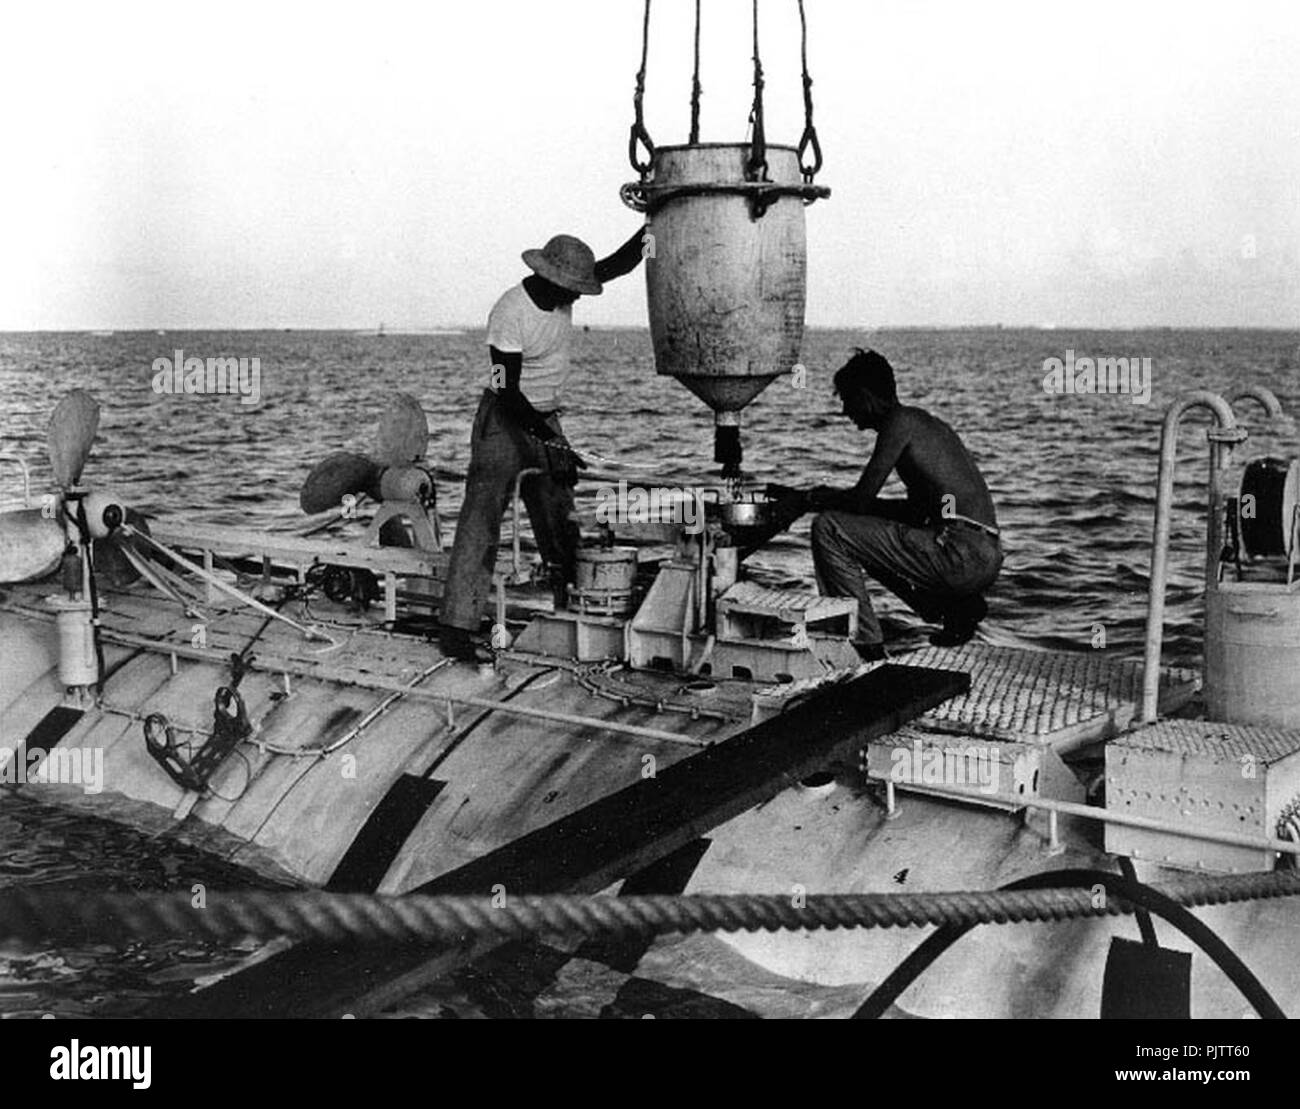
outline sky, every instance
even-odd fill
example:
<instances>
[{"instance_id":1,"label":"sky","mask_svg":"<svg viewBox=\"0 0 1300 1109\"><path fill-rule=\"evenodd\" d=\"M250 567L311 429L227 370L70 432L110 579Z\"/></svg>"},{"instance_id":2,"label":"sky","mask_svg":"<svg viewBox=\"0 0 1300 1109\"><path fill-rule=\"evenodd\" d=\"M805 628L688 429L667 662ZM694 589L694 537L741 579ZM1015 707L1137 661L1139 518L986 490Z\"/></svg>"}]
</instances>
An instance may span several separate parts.
<instances>
[{"instance_id":1,"label":"sky","mask_svg":"<svg viewBox=\"0 0 1300 1109\"><path fill-rule=\"evenodd\" d=\"M7 8L0 35L0 150L0 329L480 327L496 296L526 273L518 255L560 231L578 235L606 254L637 228L639 217L619 202L618 186L634 177L625 152L640 45L642 0L427 0L422 4L124 3ZM832 197L808 207L808 323L815 326L1300 326L1300 5L1290 0L1088 2L806 0L817 125ZM749 0L702 0L702 139L743 142L751 93ZM657 144L685 142L688 131L693 3L654 0L646 96L647 125ZM796 0L760 0L768 141L794 143L803 129ZM578 304L574 319L594 325L645 325L645 284L639 273Z\"/></svg>"}]
</instances>

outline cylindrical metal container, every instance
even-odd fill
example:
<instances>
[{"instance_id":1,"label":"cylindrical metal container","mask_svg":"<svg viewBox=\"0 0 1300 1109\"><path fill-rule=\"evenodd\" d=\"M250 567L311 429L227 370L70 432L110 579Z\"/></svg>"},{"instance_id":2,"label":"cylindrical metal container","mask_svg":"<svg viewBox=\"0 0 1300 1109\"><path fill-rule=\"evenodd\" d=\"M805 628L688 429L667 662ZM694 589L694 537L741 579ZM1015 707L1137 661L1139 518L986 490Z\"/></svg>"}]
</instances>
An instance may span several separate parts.
<instances>
[{"instance_id":1,"label":"cylindrical metal container","mask_svg":"<svg viewBox=\"0 0 1300 1109\"><path fill-rule=\"evenodd\" d=\"M619 616L630 611L637 569L637 548L624 546L608 548L581 548L577 554L574 593L580 610Z\"/></svg>"},{"instance_id":2,"label":"cylindrical metal container","mask_svg":"<svg viewBox=\"0 0 1300 1109\"><path fill-rule=\"evenodd\" d=\"M99 676L91 604L88 600L82 601L55 596L48 599L50 606L55 609L59 644L58 674L60 683L65 687L92 686L98 682Z\"/></svg>"},{"instance_id":3,"label":"cylindrical metal container","mask_svg":"<svg viewBox=\"0 0 1300 1109\"><path fill-rule=\"evenodd\" d=\"M602 590L631 591L635 580L637 563L637 548L628 546L605 548L581 548L577 553L575 580L578 590Z\"/></svg>"},{"instance_id":4,"label":"cylindrical metal container","mask_svg":"<svg viewBox=\"0 0 1300 1109\"><path fill-rule=\"evenodd\" d=\"M652 183L647 187L653 248L646 265L649 316L658 374L676 377L715 411L719 426L738 425L737 414L777 376L791 371L798 360L803 336L806 280L805 203L797 191L803 185L796 150L783 146L767 146L769 183L746 181L746 164L751 149L746 143L659 147L654 154Z\"/></svg>"},{"instance_id":5,"label":"cylindrical metal container","mask_svg":"<svg viewBox=\"0 0 1300 1109\"><path fill-rule=\"evenodd\" d=\"M1206 593L1206 612L1204 694L1209 718L1224 722L1300 728L1300 588L1288 589L1285 583L1221 582Z\"/></svg>"}]
</instances>

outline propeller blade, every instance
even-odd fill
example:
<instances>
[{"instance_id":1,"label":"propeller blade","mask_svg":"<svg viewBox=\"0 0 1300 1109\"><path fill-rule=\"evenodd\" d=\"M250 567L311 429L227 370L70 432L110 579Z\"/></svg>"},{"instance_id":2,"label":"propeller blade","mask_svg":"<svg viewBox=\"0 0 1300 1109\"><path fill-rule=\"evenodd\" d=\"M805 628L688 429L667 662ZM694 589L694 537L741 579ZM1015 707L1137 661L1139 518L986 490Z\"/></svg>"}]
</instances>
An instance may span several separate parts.
<instances>
[{"instance_id":1,"label":"propeller blade","mask_svg":"<svg viewBox=\"0 0 1300 1109\"><path fill-rule=\"evenodd\" d=\"M300 493L300 504L305 513L312 514L340 507L345 495L364 493L371 494L378 479L381 468L375 461L363 455L347 452L338 452L329 456L315 466L305 480Z\"/></svg>"},{"instance_id":2,"label":"propeller blade","mask_svg":"<svg viewBox=\"0 0 1300 1109\"><path fill-rule=\"evenodd\" d=\"M63 529L58 522L45 516L40 509L32 508L0 513L0 583L15 583L43 578L58 568L67 542Z\"/></svg>"},{"instance_id":3,"label":"propeller blade","mask_svg":"<svg viewBox=\"0 0 1300 1109\"><path fill-rule=\"evenodd\" d=\"M87 460L98 427L100 407L89 393L81 389L75 389L61 400L52 414L47 436L47 448L56 483L63 489L77 483Z\"/></svg>"},{"instance_id":4,"label":"propeller blade","mask_svg":"<svg viewBox=\"0 0 1300 1109\"><path fill-rule=\"evenodd\" d=\"M375 457L382 464L387 466L416 464L424 458L427 450L428 430L426 417L418 401L409 394L397 393L390 400L379 422L376 439Z\"/></svg>"}]
</instances>

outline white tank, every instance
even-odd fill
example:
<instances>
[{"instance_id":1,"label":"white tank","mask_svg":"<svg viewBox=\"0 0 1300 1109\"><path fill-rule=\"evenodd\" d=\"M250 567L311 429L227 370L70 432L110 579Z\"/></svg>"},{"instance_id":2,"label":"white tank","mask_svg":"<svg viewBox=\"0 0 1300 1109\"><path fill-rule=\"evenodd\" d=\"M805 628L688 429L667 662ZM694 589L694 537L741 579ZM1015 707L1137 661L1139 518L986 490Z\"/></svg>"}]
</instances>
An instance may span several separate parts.
<instances>
[{"instance_id":1,"label":"white tank","mask_svg":"<svg viewBox=\"0 0 1300 1109\"><path fill-rule=\"evenodd\" d=\"M1243 559L1251 577L1275 580L1224 580L1210 584L1206 598L1204 695L1210 719L1226 722L1300 728L1300 573L1293 571L1294 585L1287 586L1288 561L1299 556L1296 529L1300 487L1300 460L1267 458L1254 460L1245 468L1237 510Z\"/></svg>"},{"instance_id":2,"label":"white tank","mask_svg":"<svg viewBox=\"0 0 1300 1109\"><path fill-rule=\"evenodd\" d=\"M1300 728L1300 588L1290 589L1283 583L1221 582L1206 595L1206 616L1204 691L1209 718L1225 722Z\"/></svg>"},{"instance_id":3,"label":"white tank","mask_svg":"<svg viewBox=\"0 0 1300 1109\"><path fill-rule=\"evenodd\" d=\"M658 374L674 376L714 410L718 427L738 428L740 411L778 376L790 372L798 361L803 336L806 280L805 199L829 192L804 184L794 147L767 146L768 182L750 182L745 175L751 148L746 144L699 144L657 148L652 182L647 188L653 249L646 262L648 309Z\"/></svg>"}]
</instances>

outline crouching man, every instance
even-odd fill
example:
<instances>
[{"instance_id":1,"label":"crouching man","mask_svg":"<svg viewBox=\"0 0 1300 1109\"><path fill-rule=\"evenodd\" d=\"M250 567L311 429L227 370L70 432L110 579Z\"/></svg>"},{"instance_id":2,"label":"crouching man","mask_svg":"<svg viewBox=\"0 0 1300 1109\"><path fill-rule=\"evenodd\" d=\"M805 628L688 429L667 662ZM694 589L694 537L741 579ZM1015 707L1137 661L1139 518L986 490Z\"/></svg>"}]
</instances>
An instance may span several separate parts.
<instances>
[{"instance_id":1,"label":"crouching man","mask_svg":"<svg viewBox=\"0 0 1300 1109\"><path fill-rule=\"evenodd\" d=\"M834 383L844 414L860 429L878 432L874 451L856 485L845 490L823 485L804 492L775 486L773 494L801 498L804 509L818 512L812 527L812 552L820 591L825 595L856 598L859 608L856 648L865 659L885 658L882 628L872 608L867 575L890 590L928 622L942 622L942 630L930 638L935 645L954 646L969 640L988 609L982 596L997 577L1003 560L993 502L981 473L953 428L919 407L899 404L892 367L880 353L861 350L835 374ZM891 471L896 471L907 489L907 499L881 499L878 495Z\"/></svg>"}]
</instances>

